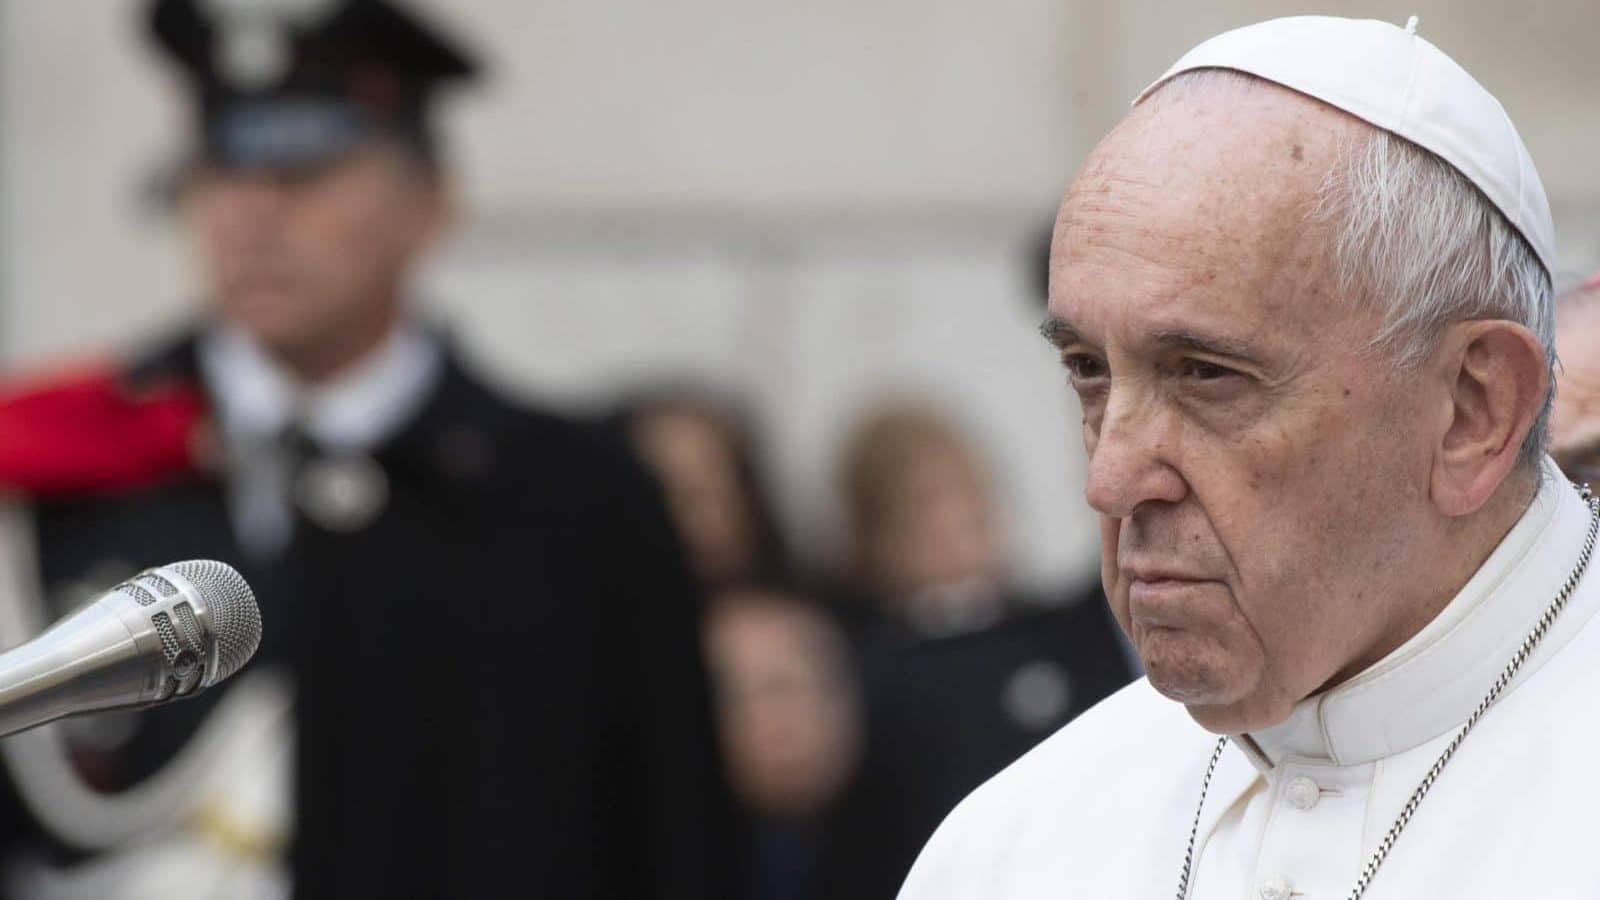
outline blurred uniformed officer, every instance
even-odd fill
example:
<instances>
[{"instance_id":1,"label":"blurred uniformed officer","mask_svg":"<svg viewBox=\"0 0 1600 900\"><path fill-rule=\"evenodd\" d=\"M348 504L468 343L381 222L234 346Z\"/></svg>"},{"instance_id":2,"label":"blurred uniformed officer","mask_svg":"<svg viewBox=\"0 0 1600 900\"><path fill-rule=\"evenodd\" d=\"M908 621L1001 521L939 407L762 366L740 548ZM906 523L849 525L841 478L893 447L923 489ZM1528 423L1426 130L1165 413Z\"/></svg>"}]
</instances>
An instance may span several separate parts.
<instances>
[{"instance_id":1,"label":"blurred uniformed officer","mask_svg":"<svg viewBox=\"0 0 1600 900\"><path fill-rule=\"evenodd\" d=\"M471 79L478 67L459 45L397 4L375 0L160 0L149 7L149 34L185 78L195 113L193 156L175 185L176 204L212 292L203 318L164 347L135 359L10 385L0 400L0 480L29 495L49 615L138 568L197 556L233 562L258 592L266 630L259 656L230 687L140 714L86 719L63 732L78 778L110 793L99 797L61 781L38 741L7 755L19 812L4 849L6 891L24 897L275 896L323 897L504 896L646 898L723 896L731 835L697 644L693 591L652 484L606 432L522 408L486 388L408 305L407 274L447 221L448 193L430 113L441 87Z\"/></svg>"}]
</instances>

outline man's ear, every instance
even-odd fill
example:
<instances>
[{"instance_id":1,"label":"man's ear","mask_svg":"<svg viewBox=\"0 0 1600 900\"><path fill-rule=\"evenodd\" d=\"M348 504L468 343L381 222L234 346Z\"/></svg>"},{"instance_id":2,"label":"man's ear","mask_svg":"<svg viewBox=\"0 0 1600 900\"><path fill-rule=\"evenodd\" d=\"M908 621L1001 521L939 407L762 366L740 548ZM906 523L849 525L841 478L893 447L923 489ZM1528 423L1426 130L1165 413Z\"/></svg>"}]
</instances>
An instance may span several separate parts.
<instances>
[{"instance_id":1,"label":"man's ear","mask_svg":"<svg viewBox=\"0 0 1600 900\"><path fill-rule=\"evenodd\" d=\"M448 174L430 164L418 163L414 173L418 202L408 238L413 253L420 255L437 243L440 236L453 224L456 211L455 183Z\"/></svg>"},{"instance_id":2,"label":"man's ear","mask_svg":"<svg viewBox=\"0 0 1600 900\"><path fill-rule=\"evenodd\" d=\"M1441 343L1439 360L1445 380L1451 385L1448 423L1435 448L1430 488L1433 501L1444 514L1455 516L1471 514L1488 502L1516 466L1525 437L1533 427L1543 407L1549 384L1549 367L1543 347L1528 328L1507 320L1475 320L1454 325Z\"/></svg>"}]
</instances>

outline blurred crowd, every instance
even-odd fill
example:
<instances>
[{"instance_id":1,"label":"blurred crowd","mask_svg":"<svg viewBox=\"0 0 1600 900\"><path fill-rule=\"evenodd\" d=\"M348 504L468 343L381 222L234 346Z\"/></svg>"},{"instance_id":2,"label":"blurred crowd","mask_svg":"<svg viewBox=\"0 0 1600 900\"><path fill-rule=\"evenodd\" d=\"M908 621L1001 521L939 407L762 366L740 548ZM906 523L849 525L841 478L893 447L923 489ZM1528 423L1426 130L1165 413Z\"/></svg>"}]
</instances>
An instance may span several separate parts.
<instances>
[{"instance_id":1,"label":"blurred crowd","mask_svg":"<svg viewBox=\"0 0 1600 900\"><path fill-rule=\"evenodd\" d=\"M731 785L754 830L754 897L891 897L916 853L941 819L967 792L1131 677L1131 665L1097 590L1027 597L1010 583L989 469L969 436L932 401L890 397L869 408L837 451L832 484L846 513L846 551L826 572L804 572L778 531L772 503L763 490L761 440L727 390L685 388L637 398L619 417L638 451L660 480L692 565L706 592L705 640Z\"/></svg>"}]
</instances>

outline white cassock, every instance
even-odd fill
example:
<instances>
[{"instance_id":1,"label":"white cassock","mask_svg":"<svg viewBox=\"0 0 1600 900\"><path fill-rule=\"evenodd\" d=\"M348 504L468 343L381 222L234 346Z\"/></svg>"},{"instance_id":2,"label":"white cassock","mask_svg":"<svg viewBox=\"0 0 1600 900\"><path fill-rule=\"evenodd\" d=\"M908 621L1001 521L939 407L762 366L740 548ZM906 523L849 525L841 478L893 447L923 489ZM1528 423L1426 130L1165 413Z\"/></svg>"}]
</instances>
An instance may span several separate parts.
<instances>
[{"instance_id":1,"label":"white cassock","mask_svg":"<svg viewBox=\"0 0 1600 900\"><path fill-rule=\"evenodd\" d=\"M1342 900L1423 776L1493 684L1576 565L1588 526L1589 510L1548 460L1543 485L1526 513L1451 603L1410 641L1349 682L1299 703L1286 723L1230 741L1218 764L1200 820L1190 897L1199 900ZM901 900L1060 900L1064 898L1169 898L1175 895L1204 771L1218 740L1142 679L1098 705L987 783L957 807L923 850L900 895ZM1554 625L1510 686L1464 741L1406 827L1365 894L1371 900L1434 898L1600 898L1600 620L1600 560L1596 560Z\"/></svg>"}]
</instances>

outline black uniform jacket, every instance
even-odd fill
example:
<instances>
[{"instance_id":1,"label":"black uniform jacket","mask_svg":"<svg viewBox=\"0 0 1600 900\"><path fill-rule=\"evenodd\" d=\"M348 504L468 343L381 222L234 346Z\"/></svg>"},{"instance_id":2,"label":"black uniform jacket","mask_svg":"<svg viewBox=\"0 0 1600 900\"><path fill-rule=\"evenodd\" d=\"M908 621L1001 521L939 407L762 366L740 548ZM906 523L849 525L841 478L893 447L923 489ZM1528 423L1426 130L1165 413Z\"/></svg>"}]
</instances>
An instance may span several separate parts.
<instances>
[{"instance_id":1,"label":"black uniform jacket","mask_svg":"<svg viewBox=\"0 0 1600 900\"><path fill-rule=\"evenodd\" d=\"M448 351L445 373L419 416L372 455L386 477L389 498L374 521L354 531L331 531L297 514L294 542L275 562L252 560L236 547L219 479L197 475L123 493L55 498L36 506L42 570L47 586L80 579L111 560L136 568L197 557L235 564L257 592L266 630L255 665L283 665L296 683L296 836L293 864L297 897L705 898L726 896L734 830L716 751L696 633L697 603L655 488L610 433L511 405L466 374ZM215 700L203 696L141 713L142 725L130 741L96 764L99 777L124 786L154 769L190 736ZM197 377L192 337L137 368L134 374ZM43 840L23 826L15 841Z\"/></svg>"}]
</instances>

